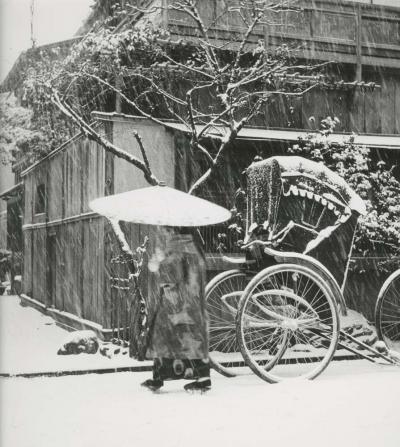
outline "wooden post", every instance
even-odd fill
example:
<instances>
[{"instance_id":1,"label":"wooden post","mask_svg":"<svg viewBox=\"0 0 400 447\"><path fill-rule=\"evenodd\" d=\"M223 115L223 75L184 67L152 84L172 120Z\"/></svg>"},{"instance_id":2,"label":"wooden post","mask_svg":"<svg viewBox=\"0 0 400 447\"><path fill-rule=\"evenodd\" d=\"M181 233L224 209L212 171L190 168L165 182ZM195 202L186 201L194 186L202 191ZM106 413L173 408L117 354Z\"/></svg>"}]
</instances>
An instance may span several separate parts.
<instances>
[{"instance_id":1,"label":"wooden post","mask_svg":"<svg viewBox=\"0 0 400 447\"><path fill-rule=\"evenodd\" d=\"M362 15L361 4L357 4L356 23L356 80L361 82L362 78Z\"/></svg>"},{"instance_id":2,"label":"wooden post","mask_svg":"<svg viewBox=\"0 0 400 447\"><path fill-rule=\"evenodd\" d=\"M104 191L104 195L109 195L114 194L114 181L115 177L114 168L114 155L108 152L109 151L104 151L104 172L105 178ZM113 142L113 138L114 126L113 122L105 122L105 133L108 141Z\"/></svg>"},{"instance_id":3,"label":"wooden post","mask_svg":"<svg viewBox=\"0 0 400 447\"><path fill-rule=\"evenodd\" d=\"M121 96L119 92L118 92L116 92L115 105L115 109L116 113L121 113ZM122 79L120 75L117 75L116 80L116 89L119 91L121 90L122 86Z\"/></svg>"}]
</instances>

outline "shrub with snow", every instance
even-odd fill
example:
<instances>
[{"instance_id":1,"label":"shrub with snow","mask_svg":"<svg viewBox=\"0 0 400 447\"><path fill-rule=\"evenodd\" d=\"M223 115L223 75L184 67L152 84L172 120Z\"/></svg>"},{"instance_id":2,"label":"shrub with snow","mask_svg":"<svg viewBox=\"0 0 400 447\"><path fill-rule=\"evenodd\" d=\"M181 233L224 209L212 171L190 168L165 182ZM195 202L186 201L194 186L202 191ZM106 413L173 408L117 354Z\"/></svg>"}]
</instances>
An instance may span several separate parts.
<instances>
[{"instance_id":1,"label":"shrub with snow","mask_svg":"<svg viewBox=\"0 0 400 447\"><path fill-rule=\"evenodd\" d=\"M343 178L365 202L368 214L359 218L359 225L356 235L353 256L369 257L378 256L386 257L387 261L379 263L378 269L390 271L399 266L398 260L400 255L400 182L393 176L393 167L386 165L383 161L377 162L373 161L370 150L364 146L360 146L354 143L354 136L350 136L348 141L340 144L330 142L328 137L333 131L339 119L328 118L322 121L322 130L317 134L311 134L306 138L301 140L290 148L289 152L322 163Z\"/></svg>"},{"instance_id":2,"label":"shrub with snow","mask_svg":"<svg viewBox=\"0 0 400 447\"><path fill-rule=\"evenodd\" d=\"M84 353L91 354L96 354L98 350L100 342L95 332L91 330L83 330L81 331L75 331L68 334L65 339L62 345L56 354L61 355L67 355Z\"/></svg>"}]
</instances>

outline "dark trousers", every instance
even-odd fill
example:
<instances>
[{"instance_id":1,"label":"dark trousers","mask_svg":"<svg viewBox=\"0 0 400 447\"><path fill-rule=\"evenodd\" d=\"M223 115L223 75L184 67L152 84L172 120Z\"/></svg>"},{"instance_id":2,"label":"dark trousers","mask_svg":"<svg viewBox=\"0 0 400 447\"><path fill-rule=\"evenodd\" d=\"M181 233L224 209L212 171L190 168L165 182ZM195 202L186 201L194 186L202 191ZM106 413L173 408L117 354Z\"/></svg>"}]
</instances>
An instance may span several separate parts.
<instances>
[{"instance_id":1,"label":"dark trousers","mask_svg":"<svg viewBox=\"0 0 400 447\"><path fill-rule=\"evenodd\" d=\"M210 364L208 360L196 359L185 359L155 358L153 365L153 379L158 380L168 380L187 379L191 380L209 377L210 373Z\"/></svg>"}]
</instances>

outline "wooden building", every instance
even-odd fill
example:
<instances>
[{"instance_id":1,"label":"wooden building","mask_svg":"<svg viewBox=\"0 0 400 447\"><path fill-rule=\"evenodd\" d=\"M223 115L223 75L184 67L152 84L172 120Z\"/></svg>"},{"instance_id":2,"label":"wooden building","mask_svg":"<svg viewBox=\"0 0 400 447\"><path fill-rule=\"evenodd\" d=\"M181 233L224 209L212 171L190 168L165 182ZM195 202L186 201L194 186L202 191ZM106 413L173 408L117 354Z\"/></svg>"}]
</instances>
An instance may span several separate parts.
<instances>
[{"instance_id":1,"label":"wooden building","mask_svg":"<svg viewBox=\"0 0 400 447\"><path fill-rule=\"evenodd\" d=\"M23 293L53 310L53 315L67 320L71 326L75 316L96 323L105 328L110 328L110 279L108 270L111 258L117 254L113 249L112 233L105 220L91 211L88 205L90 200L103 195L148 185L140 172L132 166L112 157L94 143L79 136L64 145L22 173L25 186L24 235L24 260ZM156 174L170 185L174 186L173 169L174 160L172 138L165 129L141 120L135 124L148 148L148 156ZM128 150L138 151L134 138L123 119L116 119L112 126L105 121L104 129L116 144ZM142 229L138 227L132 232L131 243L136 245L141 238ZM58 316L58 310L65 313Z\"/></svg>"},{"instance_id":2,"label":"wooden building","mask_svg":"<svg viewBox=\"0 0 400 447\"><path fill-rule=\"evenodd\" d=\"M111 229L106 220L92 212L88 205L91 199L105 195L148 186L141 172L126 162L106 153L101 147L78 136L23 172L22 177L25 185L23 294L30 301L45 307L50 314L71 327L83 321L108 336L111 332L113 314L111 261L119 252ZM190 151L187 138L176 123L165 123L165 127L151 122L146 119L115 114L98 113L96 116L108 137L118 146L136 155L141 156L131 130L136 129L141 135L156 176L171 186L185 191L192 176L197 177L198 163ZM273 132L268 136L264 129L249 128L235 143L230 152L230 158L220 178L201 191L201 195L226 206L233 205L233 192L238 185L239 174L251 161L256 153L266 156L285 153L290 137L294 141L299 132L287 130L279 141ZM216 252L216 235L222 229L210 227L202 232L206 242L208 269L213 272L226 268ZM123 226L132 247L139 246L145 235L151 236L152 227L131 224ZM250 135L258 130L263 138L251 139ZM400 150L400 137L393 149Z\"/></svg>"},{"instance_id":3,"label":"wooden building","mask_svg":"<svg viewBox=\"0 0 400 447\"><path fill-rule=\"evenodd\" d=\"M315 91L292 103L280 98L266 110L264 121L255 129L245 129L232 146L223 178L201 191L201 195L227 206L233 190L237 187L238 174L258 152L265 156L284 153L290 142L296 141L300 131L318 128L319 121L328 115L340 117L339 132L358 132L363 143L374 149L374 155L395 164L399 161L400 129L400 8L379 6L343 0L305 0L300 2L305 7L296 18L286 16L286 25L274 30L259 27L253 40L263 39L272 47L285 43L293 47L299 57L306 61L336 61L332 66L332 76L346 81L375 82L381 87L370 92L362 88L323 90ZM24 171L22 177L25 189L23 297L70 326L86 323L108 336L113 325L114 304L111 298L111 261L118 251L107 221L90 211L88 204L95 197L147 186L141 172L81 137L76 137ZM155 124L143 119L120 114L94 113L102 130L113 143L122 148L140 154L131 130L136 129L142 137L156 175L170 185L186 191L191 178L196 178L200 163L189 150L184 130L176 123ZM166 11L158 20L176 37L195 40L194 27L175 11ZM216 228L204 231L207 246L209 269L215 271L225 267L213 253ZM237 26L229 17L213 29L215 41L228 41ZM152 228L126 224L125 229L132 246L136 246ZM202 15L208 23L217 18L224 1L199 2L203 6ZM365 296L364 312L370 317L376 294L373 290L369 297ZM356 298L355 288L350 284L347 298L351 304ZM365 285L377 289L384 279L369 275L377 286ZM140 22L144 17L135 17ZM166 4L171 0L161 0Z\"/></svg>"}]
</instances>

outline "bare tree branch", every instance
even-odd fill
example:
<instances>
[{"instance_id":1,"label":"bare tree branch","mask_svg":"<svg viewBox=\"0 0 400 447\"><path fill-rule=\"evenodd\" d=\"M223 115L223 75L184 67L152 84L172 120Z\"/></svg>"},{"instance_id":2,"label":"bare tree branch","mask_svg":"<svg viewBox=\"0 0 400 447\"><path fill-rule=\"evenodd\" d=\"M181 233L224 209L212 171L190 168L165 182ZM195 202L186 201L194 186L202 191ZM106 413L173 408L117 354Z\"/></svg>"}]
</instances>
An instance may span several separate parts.
<instances>
[{"instance_id":1,"label":"bare tree branch","mask_svg":"<svg viewBox=\"0 0 400 447\"><path fill-rule=\"evenodd\" d=\"M139 169L143 172L145 178L149 184L154 185L160 184L158 180L149 168L150 167L134 156L113 144L103 137L89 124L81 117L69 106L59 98L57 91L52 90L51 95L51 100L55 106L57 106L62 113L69 117L88 138L96 142L107 151L117 156L117 157L125 160Z\"/></svg>"},{"instance_id":2,"label":"bare tree branch","mask_svg":"<svg viewBox=\"0 0 400 447\"><path fill-rule=\"evenodd\" d=\"M228 134L221 143L216 156L214 157L212 166L192 185L189 191L189 194L193 194L198 190L200 186L204 184L207 180L219 166L227 149L228 149L230 144L234 141L240 131L247 122L256 114L263 103L263 100L258 100L255 104L251 109L250 113L244 118L238 122L233 123L230 129Z\"/></svg>"},{"instance_id":3,"label":"bare tree branch","mask_svg":"<svg viewBox=\"0 0 400 447\"><path fill-rule=\"evenodd\" d=\"M204 47L206 58L209 63L210 69L211 67L216 74L220 73L220 68L218 60L215 51L210 42L206 28L197 8L196 2L192 0L183 0L182 2L178 1L173 4L168 6L169 9L173 9L184 12L195 21L200 32L206 45Z\"/></svg>"},{"instance_id":4,"label":"bare tree branch","mask_svg":"<svg viewBox=\"0 0 400 447\"><path fill-rule=\"evenodd\" d=\"M262 44L256 46L256 51L252 52L246 49L258 25L278 21L281 11L292 11L292 0L283 0L277 3L271 0L237 1L234 7L228 6L207 27L201 14L203 3L195 0L177 0L165 6L170 11L177 11L186 15L197 30L196 47L187 57L185 62L176 57L179 43L160 39L160 34L155 35L155 49L149 63L143 61L142 46L138 45L140 57L136 58L129 51L129 43L124 40L127 35L122 31L123 38L121 44L126 54L125 65L117 65L118 69L99 63L96 55L92 72L85 64L69 75L74 79L91 80L103 87L107 91L115 93L139 114L155 123L165 126L164 113L182 123L190 134L190 147L203 154L208 164L207 170L191 186L190 193L195 192L221 165L225 154L244 125L250 122L273 95L300 96L321 84L321 79L307 75L312 71L321 68L324 64L313 66L292 64L285 59L285 52L274 56L267 52ZM82 131L106 149L140 168L151 185L158 183L151 171L143 142L136 131L134 135L142 155L143 161L116 147L96 132L68 102L52 94L52 101L79 126ZM215 36L209 32L222 16L227 13L236 15L246 27L235 30L235 46L225 50L225 43L217 46ZM140 87L122 88L107 79L111 76L133 77L133 82L139 81ZM213 135L214 140L218 141L216 155L207 146L206 139L210 137L208 133L212 128L221 126L225 133L222 137ZM214 98L214 103L207 107L200 101L195 100L203 94ZM173 82L182 82L186 92L171 88L172 80L167 76L174 72ZM151 10L132 6L136 13L145 14ZM137 36L130 48L136 48L136 44L143 36ZM165 7L149 5L152 12ZM146 42L143 51L148 51L149 46ZM68 85L64 94L70 92ZM126 65L126 59L132 65Z\"/></svg>"},{"instance_id":5,"label":"bare tree branch","mask_svg":"<svg viewBox=\"0 0 400 447\"><path fill-rule=\"evenodd\" d=\"M151 169L150 164L148 159L147 154L144 147L142 138L141 137L135 129L133 132L133 134L137 142L142 155L143 160L148 172L151 172Z\"/></svg>"}]
</instances>

